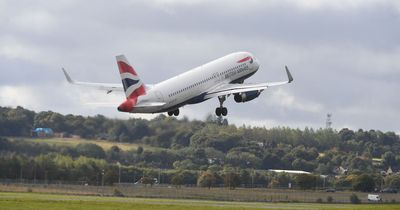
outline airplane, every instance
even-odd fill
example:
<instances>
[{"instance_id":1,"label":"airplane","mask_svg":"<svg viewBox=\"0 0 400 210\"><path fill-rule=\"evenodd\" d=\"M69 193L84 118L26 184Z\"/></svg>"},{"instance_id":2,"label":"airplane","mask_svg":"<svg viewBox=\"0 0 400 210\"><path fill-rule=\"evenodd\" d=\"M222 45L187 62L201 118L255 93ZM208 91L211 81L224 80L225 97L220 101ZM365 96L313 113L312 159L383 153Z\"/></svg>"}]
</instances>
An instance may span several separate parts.
<instances>
[{"instance_id":1,"label":"airplane","mask_svg":"<svg viewBox=\"0 0 400 210\"><path fill-rule=\"evenodd\" d=\"M96 88L101 90L105 90L109 93L116 91L124 91L127 99L119 105L117 110L121 112L134 113L162 113L167 112L169 116L178 116L180 107L187 105L200 103L212 98L217 97L219 101L219 105L215 110L216 116L226 116L228 112L227 108L222 105L230 95L234 95L234 100L238 103L247 102L256 98L267 88L291 83L293 78L287 66L285 68L288 79L288 81L252 84L245 84L244 80L254 75L258 70L260 66L257 58L248 52L236 52L227 55L185 72L176 76L153 85L146 85L139 77L134 68L130 64L124 55L116 56L117 63L122 81L122 84L80 82L72 79L64 68L62 69L66 78L69 83L76 85Z\"/></svg>"}]
</instances>

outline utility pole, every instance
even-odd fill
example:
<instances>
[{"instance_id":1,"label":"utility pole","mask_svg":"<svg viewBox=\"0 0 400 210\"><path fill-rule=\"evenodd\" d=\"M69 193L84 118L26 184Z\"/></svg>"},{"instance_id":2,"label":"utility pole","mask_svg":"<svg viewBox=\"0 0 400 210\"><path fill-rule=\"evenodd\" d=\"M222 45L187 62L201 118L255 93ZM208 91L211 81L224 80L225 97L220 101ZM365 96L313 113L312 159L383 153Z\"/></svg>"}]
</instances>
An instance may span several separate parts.
<instances>
[{"instance_id":1,"label":"utility pole","mask_svg":"<svg viewBox=\"0 0 400 210\"><path fill-rule=\"evenodd\" d=\"M119 169L119 177L118 182L120 185L121 181L121 166L120 162L117 162Z\"/></svg>"},{"instance_id":2,"label":"utility pole","mask_svg":"<svg viewBox=\"0 0 400 210\"><path fill-rule=\"evenodd\" d=\"M23 167L21 163L20 168L20 183L22 183L23 171Z\"/></svg>"},{"instance_id":3,"label":"utility pole","mask_svg":"<svg viewBox=\"0 0 400 210\"><path fill-rule=\"evenodd\" d=\"M252 179L251 182L251 187L254 188L254 174L255 172L253 168L251 178Z\"/></svg>"},{"instance_id":4,"label":"utility pole","mask_svg":"<svg viewBox=\"0 0 400 210\"><path fill-rule=\"evenodd\" d=\"M47 175L48 175L48 171L46 169L45 174L45 184L47 185L48 184L48 180Z\"/></svg>"},{"instance_id":5,"label":"utility pole","mask_svg":"<svg viewBox=\"0 0 400 210\"><path fill-rule=\"evenodd\" d=\"M34 164L34 184L36 184L36 164Z\"/></svg>"},{"instance_id":6,"label":"utility pole","mask_svg":"<svg viewBox=\"0 0 400 210\"><path fill-rule=\"evenodd\" d=\"M316 181L315 184L316 184L315 187L315 191L319 190L318 189L318 175L315 176Z\"/></svg>"},{"instance_id":7,"label":"utility pole","mask_svg":"<svg viewBox=\"0 0 400 210\"><path fill-rule=\"evenodd\" d=\"M159 169L158 178L158 184L161 184L161 168Z\"/></svg>"},{"instance_id":8,"label":"utility pole","mask_svg":"<svg viewBox=\"0 0 400 210\"><path fill-rule=\"evenodd\" d=\"M103 168L102 170L102 174L101 172L102 176L102 196L104 196L104 176L105 172Z\"/></svg>"}]
</instances>

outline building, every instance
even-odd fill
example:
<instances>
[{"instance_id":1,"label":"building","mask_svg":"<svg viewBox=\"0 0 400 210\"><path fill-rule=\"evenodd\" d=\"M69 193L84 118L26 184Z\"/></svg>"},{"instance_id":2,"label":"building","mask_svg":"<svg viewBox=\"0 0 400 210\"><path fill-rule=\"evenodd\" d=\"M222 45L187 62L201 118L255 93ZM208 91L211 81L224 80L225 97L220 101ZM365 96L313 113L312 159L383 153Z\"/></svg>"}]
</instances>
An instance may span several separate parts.
<instances>
[{"instance_id":1,"label":"building","mask_svg":"<svg viewBox=\"0 0 400 210\"><path fill-rule=\"evenodd\" d=\"M298 170L287 170L273 169L269 169L271 170L267 170L269 171L277 173L281 173L296 174L312 174L309 172Z\"/></svg>"},{"instance_id":2,"label":"building","mask_svg":"<svg viewBox=\"0 0 400 210\"><path fill-rule=\"evenodd\" d=\"M34 128L36 129L32 130L31 135L33 137L53 137L54 135L54 133L52 129L50 128Z\"/></svg>"}]
</instances>

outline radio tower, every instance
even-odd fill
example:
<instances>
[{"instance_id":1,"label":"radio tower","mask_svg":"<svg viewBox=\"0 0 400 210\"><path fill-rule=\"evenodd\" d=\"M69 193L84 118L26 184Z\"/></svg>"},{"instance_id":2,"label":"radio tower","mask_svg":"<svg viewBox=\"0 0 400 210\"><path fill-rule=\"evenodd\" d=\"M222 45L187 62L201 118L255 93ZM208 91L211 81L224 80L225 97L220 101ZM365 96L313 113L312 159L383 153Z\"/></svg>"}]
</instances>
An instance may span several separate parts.
<instances>
[{"instance_id":1,"label":"radio tower","mask_svg":"<svg viewBox=\"0 0 400 210\"><path fill-rule=\"evenodd\" d=\"M331 129L332 121L331 119L332 115L333 114L329 113L327 114L326 125L326 129Z\"/></svg>"}]
</instances>

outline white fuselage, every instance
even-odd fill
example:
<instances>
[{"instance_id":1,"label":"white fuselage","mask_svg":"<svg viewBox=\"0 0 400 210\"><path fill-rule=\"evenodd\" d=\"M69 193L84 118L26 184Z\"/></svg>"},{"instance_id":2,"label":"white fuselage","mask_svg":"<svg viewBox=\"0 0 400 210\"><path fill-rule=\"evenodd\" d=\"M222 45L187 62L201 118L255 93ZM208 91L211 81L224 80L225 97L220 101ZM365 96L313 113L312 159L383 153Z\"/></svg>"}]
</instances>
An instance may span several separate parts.
<instances>
[{"instance_id":1,"label":"white fuselage","mask_svg":"<svg viewBox=\"0 0 400 210\"><path fill-rule=\"evenodd\" d=\"M132 113L156 113L174 110L187 104L192 104L201 102L208 99L203 97L207 92L221 85L231 83L242 83L247 78L254 74L258 70L259 65L255 57L251 54L247 52L236 52L228 55L205 64L178 75L155 85L151 89L147 90L147 94L139 97L137 102L137 106L132 110ZM165 102L165 105L158 107L140 107L140 103L147 103L150 102ZM250 55L252 59L242 62L237 62L241 59Z\"/></svg>"}]
</instances>

